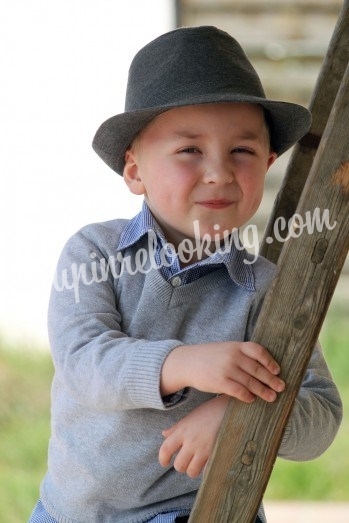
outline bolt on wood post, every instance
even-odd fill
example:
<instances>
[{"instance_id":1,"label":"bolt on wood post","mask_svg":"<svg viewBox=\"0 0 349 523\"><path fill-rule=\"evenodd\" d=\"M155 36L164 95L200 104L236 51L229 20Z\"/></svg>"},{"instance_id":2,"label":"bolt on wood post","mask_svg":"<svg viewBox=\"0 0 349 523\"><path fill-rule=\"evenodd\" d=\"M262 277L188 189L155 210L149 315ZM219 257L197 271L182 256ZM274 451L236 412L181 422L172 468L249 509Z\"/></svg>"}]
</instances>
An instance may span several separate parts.
<instances>
[{"instance_id":1,"label":"bolt on wood post","mask_svg":"<svg viewBox=\"0 0 349 523\"><path fill-rule=\"evenodd\" d=\"M189 520L190 523L254 523L259 506L269 479L291 408L299 389L348 251L349 243L349 140L348 133L349 111L349 70L348 66L298 206L290 237L285 243L281 253L272 284L265 298L252 340L266 347L281 365L281 377L286 381L286 391L280 395L275 403L270 404L258 399L252 404L246 404L231 398L212 457L208 465ZM316 224L316 216L325 217Z\"/></svg>"}]
</instances>

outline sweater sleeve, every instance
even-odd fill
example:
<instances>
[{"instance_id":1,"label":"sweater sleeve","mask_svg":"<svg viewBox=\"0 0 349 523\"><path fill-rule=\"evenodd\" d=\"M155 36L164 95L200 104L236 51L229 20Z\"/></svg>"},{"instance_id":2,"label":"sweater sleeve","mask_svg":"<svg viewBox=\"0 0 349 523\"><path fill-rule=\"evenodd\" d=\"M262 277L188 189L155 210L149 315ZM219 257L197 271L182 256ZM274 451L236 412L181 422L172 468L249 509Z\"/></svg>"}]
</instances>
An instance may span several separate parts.
<instances>
[{"instance_id":1,"label":"sweater sleeve","mask_svg":"<svg viewBox=\"0 0 349 523\"><path fill-rule=\"evenodd\" d=\"M288 422L285 428L284 436L279 449L279 456L288 460L301 461L311 460L319 456L331 445L338 431L342 418L342 404L339 393L328 368L322 353L321 347L317 344L314 350L300 390L297 396Z\"/></svg>"},{"instance_id":2,"label":"sweater sleeve","mask_svg":"<svg viewBox=\"0 0 349 523\"><path fill-rule=\"evenodd\" d=\"M161 397L159 385L162 365L166 357L173 349L182 343L177 340L165 340L153 341L129 338L122 331L122 318L117 306L116 296L114 291L115 275L111 266L114 262L110 245L116 245L115 235L111 235L109 227L100 224L81 230L68 241L59 260L50 298L48 317L48 330L52 355L55 367L56 381L60 383L76 401L96 410L110 411L143 408L165 409L174 405L165 403ZM109 264L108 270L100 272L101 260L104 265Z\"/></svg>"}]
</instances>

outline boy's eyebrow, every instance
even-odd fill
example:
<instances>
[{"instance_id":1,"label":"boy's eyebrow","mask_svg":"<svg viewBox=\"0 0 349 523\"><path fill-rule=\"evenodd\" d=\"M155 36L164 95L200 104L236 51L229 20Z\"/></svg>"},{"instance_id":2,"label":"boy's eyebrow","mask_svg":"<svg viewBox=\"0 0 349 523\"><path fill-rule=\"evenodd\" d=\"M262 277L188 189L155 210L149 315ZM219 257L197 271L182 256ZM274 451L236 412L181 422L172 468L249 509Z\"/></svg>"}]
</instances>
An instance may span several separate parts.
<instances>
[{"instance_id":1,"label":"boy's eyebrow","mask_svg":"<svg viewBox=\"0 0 349 523\"><path fill-rule=\"evenodd\" d=\"M257 133L252 131L243 131L245 132L238 133L237 138L240 139L255 140L259 140L260 138L260 134Z\"/></svg>"},{"instance_id":2,"label":"boy's eyebrow","mask_svg":"<svg viewBox=\"0 0 349 523\"><path fill-rule=\"evenodd\" d=\"M236 137L237 139L258 140L260 139L260 135L256 132L247 130L237 133ZM182 138L195 139L202 138L203 134L191 132L189 131L184 130L182 131L176 131L173 133L174 135Z\"/></svg>"},{"instance_id":3,"label":"boy's eyebrow","mask_svg":"<svg viewBox=\"0 0 349 523\"><path fill-rule=\"evenodd\" d=\"M175 130L174 135L182 138L195 139L202 137L202 134L200 134L184 130L182 131L176 131Z\"/></svg>"}]
</instances>

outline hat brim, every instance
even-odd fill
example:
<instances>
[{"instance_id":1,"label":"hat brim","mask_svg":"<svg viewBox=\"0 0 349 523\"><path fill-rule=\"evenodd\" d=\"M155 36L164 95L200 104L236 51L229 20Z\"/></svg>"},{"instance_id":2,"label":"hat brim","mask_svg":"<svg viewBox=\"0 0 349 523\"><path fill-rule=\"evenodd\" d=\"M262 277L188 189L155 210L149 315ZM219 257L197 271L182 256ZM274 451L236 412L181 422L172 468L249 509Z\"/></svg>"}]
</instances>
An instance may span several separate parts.
<instances>
[{"instance_id":1,"label":"hat brim","mask_svg":"<svg viewBox=\"0 0 349 523\"><path fill-rule=\"evenodd\" d=\"M126 112L111 117L101 124L94 137L92 147L104 162L113 170L119 174L123 174L125 154L134 139L144 127L150 123L155 117L164 112L174 108L200 104L232 102L237 103L253 103L261 105L268 113L271 123L271 141L273 150L280 156L304 136L310 128L311 122L310 112L304 107L293 103L271 100L259 97L247 96L235 96L230 94L208 95L187 99L172 105L167 105L141 110Z\"/></svg>"}]
</instances>

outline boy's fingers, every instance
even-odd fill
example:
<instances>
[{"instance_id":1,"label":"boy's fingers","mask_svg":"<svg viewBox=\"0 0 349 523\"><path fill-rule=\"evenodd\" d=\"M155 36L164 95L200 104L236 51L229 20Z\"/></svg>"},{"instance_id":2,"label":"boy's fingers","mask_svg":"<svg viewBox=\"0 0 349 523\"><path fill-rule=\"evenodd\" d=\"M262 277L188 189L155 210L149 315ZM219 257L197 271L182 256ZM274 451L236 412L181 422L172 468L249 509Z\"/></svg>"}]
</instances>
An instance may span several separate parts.
<instances>
[{"instance_id":1,"label":"boy's fingers","mask_svg":"<svg viewBox=\"0 0 349 523\"><path fill-rule=\"evenodd\" d=\"M202 473L207 462L207 458L199 458L198 456L194 455L188 466L187 465L186 473L190 478L194 478L198 477Z\"/></svg>"},{"instance_id":2,"label":"boy's fingers","mask_svg":"<svg viewBox=\"0 0 349 523\"><path fill-rule=\"evenodd\" d=\"M250 392L246 386L239 382L235 380L228 381L225 385L224 389L222 392L227 395L235 398L245 403L252 403L255 399L255 395L251 392Z\"/></svg>"},{"instance_id":3,"label":"boy's fingers","mask_svg":"<svg viewBox=\"0 0 349 523\"><path fill-rule=\"evenodd\" d=\"M246 403L250 403L254 401L255 397L257 396L268 402L273 402L277 397L277 393L283 391L285 387L284 382L275 376L272 375L262 367L264 373L268 373L268 377L263 377L263 379L254 377L254 371L242 369L235 371L233 379L229 380L225 383L225 388L224 393L236 398Z\"/></svg>"},{"instance_id":4,"label":"boy's fingers","mask_svg":"<svg viewBox=\"0 0 349 523\"><path fill-rule=\"evenodd\" d=\"M255 400L257 396L265 400L266 401L271 402L275 400L277 396L275 391L272 390L262 384L250 376L246 376L246 377L241 384L235 381L231 382L231 385L225 390L225 394L232 396L245 403L251 403Z\"/></svg>"},{"instance_id":5,"label":"boy's fingers","mask_svg":"<svg viewBox=\"0 0 349 523\"><path fill-rule=\"evenodd\" d=\"M249 381L248 386L249 390L253 391L254 394L264 400L268 402L272 402L276 400L277 396L277 393L273 390L265 386L260 382L251 378Z\"/></svg>"},{"instance_id":6,"label":"boy's fingers","mask_svg":"<svg viewBox=\"0 0 349 523\"><path fill-rule=\"evenodd\" d=\"M272 402L276 400L277 396L277 392L282 392L284 389L284 383L278 378L272 375L272 379L264 380L268 383L263 383L263 381L257 379L252 375L248 373L241 373L240 377L242 385L252 394L259 397L264 400L268 402ZM271 386L271 382L277 380L277 383Z\"/></svg>"},{"instance_id":7,"label":"boy's fingers","mask_svg":"<svg viewBox=\"0 0 349 523\"><path fill-rule=\"evenodd\" d=\"M171 451L170 453L164 444L162 444L159 450L159 454L158 456L160 464L164 467L168 466L170 463L172 456Z\"/></svg>"},{"instance_id":8,"label":"boy's fingers","mask_svg":"<svg viewBox=\"0 0 349 523\"><path fill-rule=\"evenodd\" d=\"M187 473L187 470L193 458L193 456L192 452L188 450L184 450L183 446L178 453L174 461L174 467L177 472L183 473Z\"/></svg>"},{"instance_id":9,"label":"boy's fingers","mask_svg":"<svg viewBox=\"0 0 349 523\"><path fill-rule=\"evenodd\" d=\"M252 342L248 342L243 345L243 351L245 355L259 362L263 366L271 373L275 375L279 374L281 369L278 363L274 359L267 349L260 345L256 343Z\"/></svg>"},{"instance_id":10,"label":"boy's fingers","mask_svg":"<svg viewBox=\"0 0 349 523\"><path fill-rule=\"evenodd\" d=\"M177 425L173 425L173 426L167 428L162 431L162 435L165 437L167 437L172 434L176 426Z\"/></svg>"},{"instance_id":11,"label":"boy's fingers","mask_svg":"<svg viewBox=\"0 0 349 523\"><path fill-rule=\"evenodd\" d=\"M170 444L172 443L167 440L165 440L160 447L159 452L159 456L158 454L160 464L165 467L169 465L171 461L173 455L176 450L177 449Z\"/></svg>"},{"instance_id":12,"label":"boy's fingers","mask_svg":"<svg viewBox=\"0 0 349 523\"><path fill-rule=\"evenodd\" d=\"M162 466L167 466L169 465L174 454L180 450L182 444L181 440L175 437L170 437L170 434L164 437L166 437L159 450L159 461ZM168 431L172 432L173 427L171 427L162 432L163 434Z\"/></svg>"},{"instance_id":13,"label":"boy's fingers","mask_svg":"<svg viewBox=\"0 0 349 523\"><path fill-rule=\"evenodd\" d=\"M246 374L259 382L267 386L276 392L281 392L285 389L285 384L283 380L277 375L271 374L265 367L261 365L257 362L253 360L247 359L243 364L241 368L246 372Z\"/></svg>"}]
</instances>

